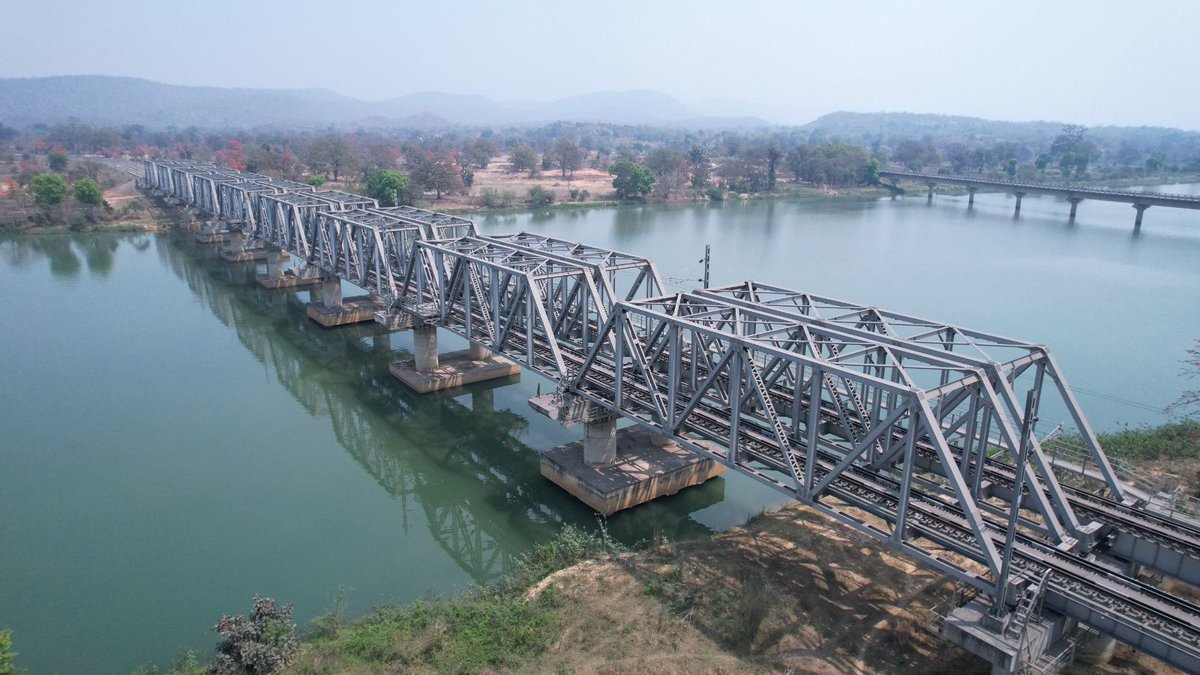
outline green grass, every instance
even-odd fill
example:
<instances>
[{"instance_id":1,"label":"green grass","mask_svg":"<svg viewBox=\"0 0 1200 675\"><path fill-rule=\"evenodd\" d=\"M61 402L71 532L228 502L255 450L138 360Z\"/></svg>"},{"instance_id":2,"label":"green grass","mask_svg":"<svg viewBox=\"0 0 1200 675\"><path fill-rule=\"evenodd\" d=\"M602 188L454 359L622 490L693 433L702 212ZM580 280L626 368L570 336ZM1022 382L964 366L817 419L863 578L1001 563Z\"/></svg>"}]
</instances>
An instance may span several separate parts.
<instances>
[{"instance_id":1,"label":"green grass","mask_svg":"<svg viewBox=\"0 0 1200 675\"><path fill-rule=\"evenodd\" d=\"M1154 427L1138 427L1099 435L1100 444L1108 456L1125 459L1135 462L1168 459L1189 459L1200 458L1200 421L1195 419L1169 423Z\"/></svg>"},{"instance_id":2,"label":"green grass","mask_svg":"<svg viewBox=\"0 0 1200 675\"><path fill-rule=\"evenodd\" d=\"M553 587L545 589L533 599L526 599L529 589L552 573L583 561L625 550L604 532L587 533L568 526L550 541L537 546L516 561L513 572L497 586L476 588L458 597L423 600L401 607L384 608L356 622L322 631L312 640L292 671L300 673L334 672L347 666L409 670L435 670L441 672L477 672L483 670L518 667L544 652L558 637L555 618L559 603Z\"/></svg>"}]
</instances>

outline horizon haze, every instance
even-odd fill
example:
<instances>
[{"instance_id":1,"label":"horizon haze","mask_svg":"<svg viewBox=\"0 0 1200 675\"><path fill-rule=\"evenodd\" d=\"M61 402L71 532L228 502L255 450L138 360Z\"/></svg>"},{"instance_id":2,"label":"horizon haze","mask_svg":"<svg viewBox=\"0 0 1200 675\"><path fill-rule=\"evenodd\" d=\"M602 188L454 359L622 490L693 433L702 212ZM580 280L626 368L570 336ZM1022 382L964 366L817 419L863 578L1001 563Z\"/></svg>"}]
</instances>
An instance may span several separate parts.
<instances>
[{"instance_id":1,"label":"horizon haze","mask_svg":"<svg viewBox=\"0 0 1200 675\"><path fill-rule=\"evenodd\" d=\"M1174 0L1139 5L1135 12L1118 2L903 3L894 5L765 1L736 9L714 2L669 2L646 6L624 0L589 6L546 3L376 6L356 0L332 8L312 2L270 1L246 5L221 0L200 6L136 1L118 7L67 0L59 12L23 2L6 8L6 25L23 39L0 43L0 77L15 78L86 74L142 78L176 85L276 89L326 89L361 101L384 101L425 91L480 96L517 108L598 92L650 90L677 98L700 116L755 117L777 124L803 124L832 111L936 113L1015 121L1048 120L1088 124L1200 128L1200 98L1179 80L1180 67L1200 62L1200 47L1191 28L1200 22L1200 4Z\"/></svg>"}]
</instances>

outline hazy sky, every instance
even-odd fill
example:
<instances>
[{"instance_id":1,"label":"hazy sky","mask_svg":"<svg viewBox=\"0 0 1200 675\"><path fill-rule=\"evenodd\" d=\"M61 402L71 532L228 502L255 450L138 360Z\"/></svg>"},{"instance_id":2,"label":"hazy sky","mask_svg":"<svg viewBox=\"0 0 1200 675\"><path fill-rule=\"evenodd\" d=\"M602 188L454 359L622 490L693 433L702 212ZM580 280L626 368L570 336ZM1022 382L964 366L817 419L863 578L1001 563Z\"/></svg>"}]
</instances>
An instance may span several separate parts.
<instances>
[{"instance_id":1,"label":"hazy sky","mask_svg":"<svg viewBox=\"0 0 1200 675\"><path fill-rule=\"evenodd\" d=\"M380 99L427 90L482 94L498 100L548 99L603 90L655 88L684 100L731 99L789 108L817 114L833 110L933 112L1015 120L1044 119L1094 124L1163 125L1200 129L1200 99L1196 71L1200 63L1200 1L1021 0L888 2L724 1L489 2L223 1L1 0L0 77L99 73L134 76L178 84L253 87L321 87L359 98Z\"/></svg>"}]
</instances>

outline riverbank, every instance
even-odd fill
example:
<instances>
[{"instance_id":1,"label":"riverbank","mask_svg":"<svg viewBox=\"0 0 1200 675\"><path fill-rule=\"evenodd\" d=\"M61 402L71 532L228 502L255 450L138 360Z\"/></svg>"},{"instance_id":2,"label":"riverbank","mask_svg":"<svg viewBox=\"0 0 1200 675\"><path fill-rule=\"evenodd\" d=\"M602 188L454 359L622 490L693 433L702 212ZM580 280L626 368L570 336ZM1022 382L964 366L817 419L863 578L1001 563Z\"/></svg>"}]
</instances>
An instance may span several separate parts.
<instances>
[{"instance_id":1,"label":"riverbank","mask_svg":"<svg viewBox=\"0 0 1200 675\"><path fill-rule=\"evenodd\" d=\"M713 201L709 197L701 195L691 195L685 191L681 195L667 199L650 200L646 202L624 202L613 199L604 199L585 201L556 201L546 206L534 207L528 204L522 204L499 208L490 208L479 204L463 203L447 200L429 202L423 201L418 204L424 208L458 215L479 214L509 214L553 212L636 205L671 205L700 204ZM750 201L787 200L802 201L806 199L875 199L890 196L894 193L883 187L867 186L836 188L813 186L795 186L789 185L769 193L725 193L721 201Z\"/></svg>"},{"instance_id":2,"label":"riverbank","mask_svg":"<svg viewBox=\"0 0 1200 675\"><path fill-rule=\"evenodd\" d=\"M451 671L606 672L748 672L775 671L828 672L987 672L985 665L925 630L928 609L950 597L954 586L945 578L892 554L887 548L805 507L795 504L703 541L662 544L635 552L623 551L601 536L568 531L526 556L502 585L452 600L423 601L401 608L380 610L364 619L320 633L303 645L290 673Z\"/></svg>"},{"instance_id":3,"label":"riverbank","mask_svg":"<svg viewBox=\"0 0 1200 675\"><path fill-rule=\"evenodd\" d=\"M368 616L347 622L341 612L330 612L301 630L304 638L287 673L430 672L770 672L863 673L988 672L989 665L932 634L926 627L932 610L952 599L956 587L949 578L920 566L878 542L804 506L793 504L711 537L688 542L661 542L632 550L615 542L603 532L585 533L569 527L521 557L503 581L456 597L427 599L403 606L380 608ZM1187 421L1150 428L1132 429L1101 436L1117 457L1150 460L1200 458L1200 423ZM1097 673L1168 673L1170 668L1120 645L1112 661ZM203 672L195 656L183 658L171 672L186 675ZM1195 598L1195 590L1167 581L1170 592Z\"/></svg>"}]
</instances>

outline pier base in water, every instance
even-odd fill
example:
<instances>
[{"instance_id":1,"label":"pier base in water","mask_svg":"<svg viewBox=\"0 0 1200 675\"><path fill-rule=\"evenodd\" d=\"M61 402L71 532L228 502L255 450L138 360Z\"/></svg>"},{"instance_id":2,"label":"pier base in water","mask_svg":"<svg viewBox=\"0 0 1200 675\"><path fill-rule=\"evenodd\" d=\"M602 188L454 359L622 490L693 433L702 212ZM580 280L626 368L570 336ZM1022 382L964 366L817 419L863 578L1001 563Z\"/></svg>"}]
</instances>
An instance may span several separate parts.
<instances>
[{"instance_id":1,"label":"pier base in water","mask_svg":"<svg viewBox=\"0 0 1200 675\"><path fill-rule=\"evenodd\" d=\"M422 372L417 367L419 359L393 362L389 367L390 373L418 393L428 393L496 379L517 376L521 371L520 366L504 357L488 353L481 359L479 354L469 349L437 355L436 366Z\"/></svg>"},{"instance_id":2,"label":"pier base in water","mask_svg":"<svg viewBox=\"0 0 1200 675\"><path fill-rule=\"evenodd\" d=\"M267 260L269 255L273 253L281 254L281 258L287 258L289 254L285 251L280 251L263 247L256 247L244 249L223 251L220 255L222 260L233 263L259 261Z\"/></svg>"},{"instance_id":3,"label":"pier base in water","mask_svg":"<svg viewBox=\"0 0 1200 675\"><path fill-rule=\"evenodd\" d=\"M587 439L550 449L541 454L540 469L542 475L596 511L606 516L704 482L723 473L726 467L710 459L702 457L644 428L638 427L616 431L614 463L600 466L585 462L585 448L589 443Z\"/></svg>"},{"instance_id":4,"label":"pier base in water","mask_svg":"<svg viewBox=\"0 0 1200 675\"><path fill-rule=\"evenodd\" d=\"M269 289L279 289L306 287L322 283L322 274L312 274L306 275L299 273L295 270L286 270L279 275L261 274L256 275L256 281L261 287Z\"/></svg>"},{"instance_id":5,"label":"pier base in water","mask_svg":"<svg viewBox=\"0 0 1200 675\"><path fill-rule=\"evenodd\" d=\"M307 316L325 327L333 327L370 321L374 321L376 313L385 309L385 303L380 299L367 295L365 296L356 296L340 299L340 304L330 305L320 302L309 302L306 308Z\"/></svg>"},{"instance_id":6,"label":"pier base in water","mask_svg":"<svg viewBox=\"0 0 1200 675\"><path fill-rule=\"evenodd\" d=\"M195 239L198 243L205 244L211 244L226 243L230 241L230 236L228 231L216 230L218 231L202 231L196 234Z\"/></svg>"}]
</instances>

